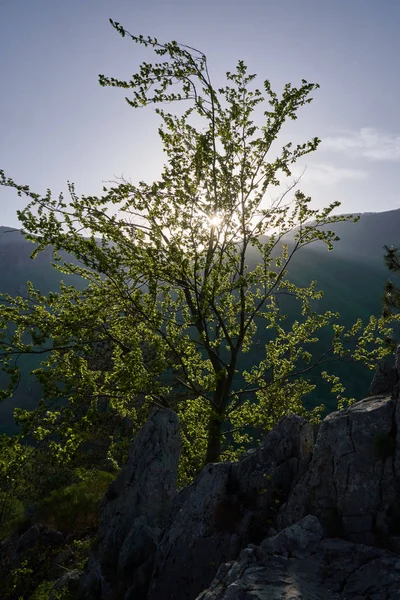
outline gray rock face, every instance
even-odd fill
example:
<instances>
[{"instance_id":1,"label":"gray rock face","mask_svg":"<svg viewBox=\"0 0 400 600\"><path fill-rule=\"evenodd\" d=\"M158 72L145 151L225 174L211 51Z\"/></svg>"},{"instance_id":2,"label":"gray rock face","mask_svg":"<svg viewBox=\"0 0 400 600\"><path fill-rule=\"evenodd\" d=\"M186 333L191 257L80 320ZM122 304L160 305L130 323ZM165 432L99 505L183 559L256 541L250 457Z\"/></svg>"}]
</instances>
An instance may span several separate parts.
<instances>
[{"instance_id":1,"label":"gray rock face","mask_svg":"<svg viewBox=\"0 0 400 600\"><path fill-rule=\"evenodd\" d=\"M298 416L291 415L282 420L274 430L268 434L260 447L245 454L237 464L224 463L207 465L190 489L186 491L177 513L160 541L148 600L194 600L198 594L210 584L220 564L236 558L242 548L252 541L262 541L275 518L278 498L288 493L299 473L303 473L310 459L313 441L311 426Z\"/></svg>"},{"instance_id":2,"label":"gray rock face","mask_svg":"<svg viewBox=\"0 0 400 600\"><path fill-rule=\"evenodd\" d=\"M103 598L113 589L113 598L134 597L139 600L146 597L148 584L150 579L160 534L167 521L176 493L177 469L180 452L180 439L177 415L171 410L165 409L154 412L137 436L131 450L127 464L108 490L102 502L101 516L97 548L91 557L81 588L81 597Z\"/></svg>"},{"instance_id":3,"label":"gray rock face","mask_svg":"<svg viewBox=\"0 0 400 600\"><path fill-rule=\"evenodd\" d=\"M270 432L257 450L246 454L238 463L233 466L231 479L235 482L238 495L245 508L245 517L241 526L240 531L244 544L253 543L258 543L264 538L275 521L277 511L282 500L286 498L296 482L306 471L311 459L314 441L312 425L297 415L289 415L280 421L274 430Z\"/></svg>"},{"instance_id":4,"label":"gray rock face","mask_svg":"<svg viewBox=\"0 0 400 600\"><path fill-rule=\"evenodd\" d=\"M389 396L378 396L363 400L343 411L330 414L321 425L314 451L313 459L306 474L300 479L282 508L277 520L278 529L282 529L294 523L308 513L318 517L328 535L352 541L374 545L382 545L394 550L393 539L400 534L400 440L398 433L400 426L400 408L398 402Z\"/></svg>"},{"instance_id":5,"label":"gray rock face","mask_svg":"<svg viewBox=\"0 0 400 600\"><path fill-rule=\"evenodd\" d=\"M369 396L381 395L382 394L387 395L391 394L394 398L398 398L400 389L399 387L400 377L400 343L396 349L395 355L390 355L378 364L372 381L369 390Z\"/></svg>"},{"instance_id":6,"label":"gray rock face","mask_svg":"<svg viewBox=\"0 0 400 600\"><path fill-rule=\"evenodd\" d=\"M269 554L277 554L288 557L296 557L301 558L307 555L312 547L318 544L324 538L324 531L316 516L308 515L300 521L282 531L275 536L266 538L261 544L261 548Z\"/></svg>"},{"instance_id":7,"label":"gray rock face","mask_svg":"<svg viewBox=\"0 0 400 600\"><path fill-rule=\"evenodd\" d=\"M193 484L177 495L175 489L180 447L177 418L170 410L155 413L136 439L126 467L106 495L103 504L98 548L93 554L84 581L85 597L112 600L278 600L331 600L400 599L400 402L393 393L368 398L343 411L330 414L321 425L314 449L312 427L300 417L292 415L285 418L268 434L259 448L248 451L238 462L207 465Z\"/></svg>"},{"instance_id":8,"label":"gray rock face","mask_svg":"<svg viewBox=\"0 0 400 600\"><path fill-rule=\"evenodd\" d=\"M370 598L376 600L398 600L400 596L400 561L399 557L387 551L335 539L320 539L322 528L315 517L306 517L290 531L284 531L272 541L263 543L261 548L253 545L243 550L236 562L222 565L210 587L198 596L197 600L364 600ZM307 540L298 552L297 539L298 534L303 541Z\"/></svg>"},{"instance_id":9,"label":"gray rock face","mask_svg":"<svg viewBox=\"0 0 400 600\"><path fill-rule=\"evenodd\" d=\"M225 499L231 465L227 463L209 464L201 473L192 487L191 492L161 540L158 550L149 599L156 600L177 598L181 600L194 597L211 582L220 563L235 558L240 550L238 537L228 528L218 528L218 507L222 505Z\"/></svg>"}]
</instances>

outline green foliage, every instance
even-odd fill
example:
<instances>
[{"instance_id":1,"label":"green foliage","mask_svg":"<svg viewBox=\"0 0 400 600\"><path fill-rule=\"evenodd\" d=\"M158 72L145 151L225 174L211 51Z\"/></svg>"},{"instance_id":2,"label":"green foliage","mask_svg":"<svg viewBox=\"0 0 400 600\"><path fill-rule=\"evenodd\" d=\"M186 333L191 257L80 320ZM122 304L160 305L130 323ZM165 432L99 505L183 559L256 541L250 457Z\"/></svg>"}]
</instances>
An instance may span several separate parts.
<instances>
[{"instance_id":1,"label":"green foliage","mask_svg":"<svg viewBox=\"0 0 400 600\"><path fill-rule=\"evenodd\" d=\"M383 308L382 313L384 318L390 319L393 315L398 314L400 306L400 288L393 283L389 278L385 285L383 297ZM389 270L398 274L400 273L400 249L385 245L384 248L385 252L384 261ZM399 332L397 327L396 335L388 336L385 340L389 348L394 351L398 343Z\"/></svg>"},{"instance_id":2,"label":"green foliage","mask_svg":"<svg viewBox=\"0 0 400 600\"><path fill-rule=\"evenodd\" d=\"M53 581L44 581L39 585L31 596L30 596L29 600L48 600L50 597L50 592L54 600L70 600L70 594L66 591L53 589L54 583Z\"/></svg>"},{"instance_id":3,"label":"green foliage","mask_svg":"<svg viewBox=\"0 0 400 600\"><path fill-rule=\"evenodd\" d=\"M0 490L0 507L1 511L0 524L0 541L8 538L18 525L22 523L24 519L24 506L23 502L16 498L11 496Z\"/></svg>"},{"instance_id":4,"label":"green foliage","mask_svg":"<svg viewBox=\"0 0 400 600\"><path fill-rule=\"evenodd\" d=\"M2 397L11 395L19 376L18 358L28 353L44 357L33 374L44 387L43 399L36 411L16 411L15 418L35 443L53 456L60 466L69 464L102 434L110 464L117 468L120 444L144 422L149 405L171 406L179 413L184 450L180 468L180 485L190 480L205 462L234 457L288 412L306 414L302 403L316 387L310 376L312 370L343 359L372 366L388 352L383 340L391 332L384 318L345 326L331 309L318 314L313 308L322 296L313 280L309 286L297 285L287 277L297 251L317 241L331 249L338 238L330 226L342 221L357 221L357 217L335 215L336 202L321 210L310 208L311 199L299 190L293 193L292 166L302 157L318 149L319 139L276 147L284 122L296 119L298 110L310 103L318 85L302 80L298 88L287 83L279 95L265 79L260 90L242 60L226 77L226 85L217 88L211 80L205 54L175 42L160 44L156 38L130 35L119 23L111 24L123 36L154 51L163 62L143 63L128 82L100 75L100 84L129 90L128 103L135 108L155 105L161 123L159 133L167 160L159 181L134 185L126 180L103 188L103 196L79 196L71 183L68 197L38 194L0 173L0 185L11 187L30 201L18 215L27 238L36 244L33 256L51 247L54 267L67 275L78 275L88 283L84 289L61 284L59 292L42 293L29 284L26 297L3 296L0 306L0 363L10 382ZM297 303L299 318L289 323L280 309L279 299L289 296ZM348 401L337 378L326 371L325 376L340 404ZM329 346L317 353L312 351L320 332L330 330ZM246 356L263 337L254 364L246 365ZM161 106L175 101L186 107L174 115ZM75 499L83 490L75 484L62 493ZM249 267L250 252L258 254L257 263ZM310 416L316 420L322 409L318 406ZM293 232L294 244L285 243L288 234ZM253 121L255 113L262 115L260 125ZM289 178L288 187L281 187L284 178ZM54 507L56 495L47 501Z\"/></svg>"},{"instance_id":5,"label":"green foliage","mask_svg":"<svg viewBox=\"0 0 400 600\"><path fill-rule=\"evenodd\" d=\"M12 548L5 546L0 557L2 570L1 571L2 577L0 582L1 596L5 600L15 600L21 598L30 598L37 588L45 581L51 580L53 562L63 548L62 542L54 543L45 542L39 537L37 541L32 545L15 555Z\"/></svg>"},{"instance_id":6,"label":"green foliage","mask_svg":"<svg viewBox=\"0 0 400 600\"><path fill-rule=\"evenodd\" d=\"M61 489L53 491L49 496L39 503L36 517L38 521L62 532L75 533L73 534L78 535L85 531L94 529L98 526L100 502L107 488L114 478L112 474L100 471L95 471L87 475L84 480Z\"/></svg>"},{"instance_id":7,"label":"green foliage","mask_svg":"<svg viewBox=\"0 0 400 600\"><path fill-rule=\"evenodd\" d=\"M12 570L4 585L2 587L3 592L7 597L18 590L22 591L23 587L23 582L28 579L33 573L33 569L28 566L28 560L23 560L16 568Z\"/></svg>"},{"instance_id":8,"label":"green foliage","mask_svg":"<svg viewBox=\"0 0 400 600\"><path fill-rule=\"evenodd\" d=\"M84 539L80 539L74 540L72 544L73 561L70 567L83 571L89 556L89 552L93 547L93 538L86 538Z\"/></svg>"},{"instance_id":9,"label":"green foliage","mask_svg":"<svg viewBox=\"0 0 400 600\"><path fill-rule=\"evenodd\" d=\"M69 544L65 546L60 554L57 563L59 570L59 576L66 573L69 570L78 570L83 571L87 561L91 542L90 538L76 539ZM57 580L53 572L53 578L42 581L36 588L33 594L29 596L29 600L48 600L51 592L53 600L74 600L77 594L72 590L70 591L67 586L58 589L54 589L54 585ZM62 561L62 556L68 557Z\"/></svg>"}]
</instances>

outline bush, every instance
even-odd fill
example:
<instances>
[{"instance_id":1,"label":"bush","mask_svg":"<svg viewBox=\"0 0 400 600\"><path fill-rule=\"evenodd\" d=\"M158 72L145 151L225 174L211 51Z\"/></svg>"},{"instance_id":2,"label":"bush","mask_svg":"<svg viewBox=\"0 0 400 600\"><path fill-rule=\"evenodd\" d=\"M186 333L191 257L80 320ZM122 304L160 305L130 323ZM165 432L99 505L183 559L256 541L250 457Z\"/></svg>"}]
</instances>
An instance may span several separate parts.
<instances>
[{"instance_id":1,"label":"bush","mask_svg":"<svg viewBox=\"0 0 400 600\"><path fill-rule=\"evenodd\" d=\"M54 583L53 581L44 581L37 587L34 593L30 596L29 600L49 600L50 596L54 600L68 600L67 592L65 593L53 589Z\"/></svg>"},{"instance_id":2,"label":"bush","mask_svg":"<svg viewBox=\"0 0 400 600\"><path fill-rule=\"evenodd\" d=\"M0 540L6 539L13 531L24 519L24 506L23 502L14 497L7 496L4 492L0 491Z\"/></svg>"},{"instance_id":3,"label":"bush","mask_svg":"<svg viewBox=\"0 0 400 600\"><path fill-rule=\"evenodd\" d=\"M39 503L37 511L37 520L51 527L63 532L78 534L89 529L93 529L98 526L100 501L110 483L111 483L115 476L110 473L102 471L90 471L84 480L61 489L53 491L49 496Z\"/></svg>"}]
</instances>

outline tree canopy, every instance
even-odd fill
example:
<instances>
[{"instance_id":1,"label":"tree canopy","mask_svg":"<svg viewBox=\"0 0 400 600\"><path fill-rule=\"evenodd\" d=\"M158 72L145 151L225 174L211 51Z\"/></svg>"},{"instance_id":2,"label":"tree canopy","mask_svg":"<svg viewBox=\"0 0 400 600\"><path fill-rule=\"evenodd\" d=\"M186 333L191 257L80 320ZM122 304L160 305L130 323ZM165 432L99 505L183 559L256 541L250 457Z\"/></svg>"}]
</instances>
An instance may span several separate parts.
<instances>
[{"instance_id":1,"label":"tree canopy","mask_svg":"<svg viewBox=\"0 0 400 600\"><path fill-rule=\"evenodd\" d=\"M296 161L317 149L320 139L279 147L279 137L285 122L296 119L299 109L310 103L318 85L302 80L299 88L288 84L277 94L267 79L260 90L242 60L233 72L227 72L225 85L218 87L212 82L205 53L176 42L162 44L155 38L132 35L117 22L111 24L122 36L155 52L161 62L145 63L126 81L100 75L100 85L127 89L127 101L135 110L154 108L161 121L159 133L166 160L159 181L134 183L124 180L105 185L102 196L79 196L71 183L68 196L36 193L0 172L0 185L11 187L30 201L18 215L26 237L36 244L33 256L51 246L54 266L62 272L78 274L88 283L83 289L61 284L59 292L44 294L30 286L27 297L2 296L0 308L0 361L11 380L2 397L9 397L18 379L18 357L27 352L44 356L34 375L43 385L43 399L35 412L16 409L16 418L39 447L50 447L59 461L68 460L100 435L107 439L107 459L117 464L124 428L134 433L152 405L172 406L179 413L184 451L181 466L182 481L188 481L205 462L231 458L246 447L256 433L268 431L287 412L306 414L302 401L315 386L307 376L315 366L345 359L363 362L372 368L388 351L382 339L389 333L387 320L372 318L365 325L359 320L346 331L335 312L315 313L313 301L321 296L314 281L307 288L291 284L288 274L294 254L315 241L324 242L331 250L337 237L329 225L358 218L337 215L338 201L322 209L314 209L291 173ZM299 319L287 324L278 304L281 295L291 296L299 302ZM243 356L257 343L259 331L268 331L268 340L252 368L243 368ZM328 327L332 329L331 344L317 357L311 350L320 330ZM335 375L324 372L340 402L344 403L343 388ZM256 266L249 266L249 255L256 256ZM318 417L318 406L311 416Z\"/></svg>"}]
</instances>

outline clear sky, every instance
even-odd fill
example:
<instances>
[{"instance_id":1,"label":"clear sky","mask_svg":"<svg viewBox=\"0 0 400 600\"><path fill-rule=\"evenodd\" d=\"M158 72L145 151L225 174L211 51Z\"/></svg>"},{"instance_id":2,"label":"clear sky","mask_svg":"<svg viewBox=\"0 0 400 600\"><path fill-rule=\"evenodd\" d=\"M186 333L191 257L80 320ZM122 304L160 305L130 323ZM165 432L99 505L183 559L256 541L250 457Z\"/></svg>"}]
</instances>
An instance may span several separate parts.
<instances>
[{"instance_id":1,"label":"clear sky","mask_svg":"<svg viewBox=\"0 0 400 600\"><path fill-rule=\"evenodd\" d=\"M323 140L319 150L305 161L307 169L300 185L320 207L334 200L342 201L342 212L381 211L400 208L400 0L130 0L0 0L0 167L10 176L42 194L49 186L55 193L64 190L67 179L76 183L77 193L99 193L103 182L122 175L136 181L157 179L163 158L156 131L158 121L150 109L134 110L125 103L123 91L98 86L98 73L128 79L143 59L150 62L152 58L127 39L122 39L107 22L110 17L132 32L155 36L161 41L175 40L197 47L207 54L215 85L223 84L225 70L233 70L238 59L243 59L260 80L267 78L279 89L286 82L299 83L302 78L321 84L313 103L302 110L297 121L289 124L284 134L298 143L317 135ZM24 204L11 190L0 189L0 225L18 226L15 211Z\"/></svg>"}]
</instances>

